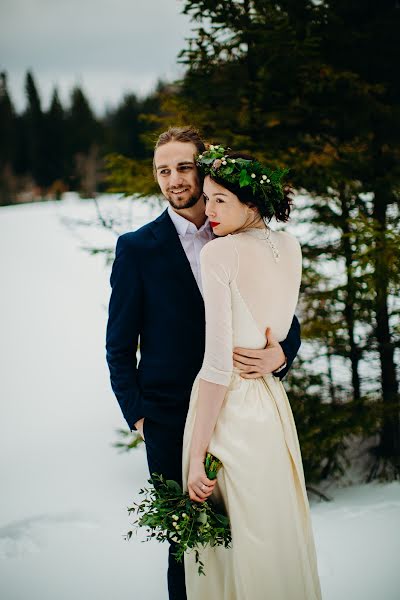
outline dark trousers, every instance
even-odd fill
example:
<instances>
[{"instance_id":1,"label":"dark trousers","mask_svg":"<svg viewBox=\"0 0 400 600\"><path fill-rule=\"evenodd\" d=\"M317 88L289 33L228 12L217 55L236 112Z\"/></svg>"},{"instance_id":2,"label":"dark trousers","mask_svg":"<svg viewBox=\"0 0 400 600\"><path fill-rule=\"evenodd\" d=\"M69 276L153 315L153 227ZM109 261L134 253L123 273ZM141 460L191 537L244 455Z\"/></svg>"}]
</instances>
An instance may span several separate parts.
<instances>
[{"instance_id":1,"label":"dark trousers","mask_svg":"<svg viewBox=\"0 0 400 600\"><path fill-rule=\"evenodd\" d=\"M145 417L144 424L144 434L150 475L155 472L162 475L167 479L172 479L182 485L182 446L184 425L176 426L163 426ZM172 553L175 551L175 544L171 542L169 550L168 577L169 600L186 600L186 595L184 565L183 561L179 563L175 559Z\"/></svg>"}]
</instances>

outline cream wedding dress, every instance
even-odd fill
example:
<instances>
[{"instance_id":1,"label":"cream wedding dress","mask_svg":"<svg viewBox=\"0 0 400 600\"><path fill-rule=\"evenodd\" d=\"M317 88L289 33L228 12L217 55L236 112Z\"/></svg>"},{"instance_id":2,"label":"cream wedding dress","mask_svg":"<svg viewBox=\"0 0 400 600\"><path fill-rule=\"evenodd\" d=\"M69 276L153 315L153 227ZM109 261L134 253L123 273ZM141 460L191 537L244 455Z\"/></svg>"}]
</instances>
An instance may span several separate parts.
<instances>
[{"instance_id":1,"label":"cream wedding dress","mask_svg":"<svg viewBox=\"0 0 400 600\"><path fill-rule=\"evenodd\" d=\"M203 366L193 385L183 444L183 487L187 490L190 444L195 420L199 378L229 387L228 388L208 449L223 462L223 467L218 474L218 481L212 497L224 506L230 520L232 532L232 545L230 549L206 547L200 551L206 575L199 575L193 553L185 555L185 574L188 600L319 600L321 596L315 549L299 444L291 409L282 382L273 375L247 380L241 378L232 364L232 347L261 348L265 347L265 330L268 325L279 341L285 339L289 330L297 303L301 276L301 251L297 239L285 232L271 232L267 241L264 230L254 229L213 240L204 247L201 253L202 282L206 313L206 348Z\"/></svg>"}]
</instances>

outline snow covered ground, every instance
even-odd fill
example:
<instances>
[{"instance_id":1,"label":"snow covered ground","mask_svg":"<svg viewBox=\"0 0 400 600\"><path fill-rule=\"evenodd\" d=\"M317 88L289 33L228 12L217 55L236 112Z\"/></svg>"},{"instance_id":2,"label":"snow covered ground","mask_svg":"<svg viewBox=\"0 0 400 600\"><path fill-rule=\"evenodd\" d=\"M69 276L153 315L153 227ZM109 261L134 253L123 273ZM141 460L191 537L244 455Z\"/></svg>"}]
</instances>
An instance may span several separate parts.
<instances>
[{"instance_id":1,"label":"snow covered ground","mask_svg":"<svg viewBox=\"0 0 400 600\"><path fill-rule=\"evenodd\" d=\"M89 228L66 219L95 218L94 203L72 200L62 202L0 208L1 293L0 298L0 390L1 406L0 429L0 599L9 600L107 600L111 598L143 598L147 600L166 600L166 547L152 543L143 544L134 536L129 543L122 538L130 523L126 508L148 477L144 447L127 454L119 454L111 444L116 441L115 430L124 425L118 405L110 390L104 350L106 311L109 293L109 270L102 255L91 256L82 248L93 243L113 246L116 236L95 227ZM312 514L324 600L397 600L400 596L400 483L329 488L332 503L320 503L311 498ZM132 214L123 202L122 220L117 225L122 231L128 222L142 223L148 218L146 209L139 204Z\"/></svg>"}]
</instances>

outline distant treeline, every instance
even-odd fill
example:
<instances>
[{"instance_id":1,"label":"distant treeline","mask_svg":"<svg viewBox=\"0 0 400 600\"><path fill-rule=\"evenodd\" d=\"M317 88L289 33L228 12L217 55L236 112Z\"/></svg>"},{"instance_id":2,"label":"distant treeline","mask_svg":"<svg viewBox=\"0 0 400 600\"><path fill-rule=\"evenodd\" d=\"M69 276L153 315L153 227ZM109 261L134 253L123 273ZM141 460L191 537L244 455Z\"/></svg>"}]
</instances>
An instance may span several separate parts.
<instances>
[{"instance_id":1,"label":"distant treeline","mask_svg":"<svg viewBox=\"0 0 400 600\"><path fill-rule=\"evenodd\" d=\"M145 134L155 130L151 120L144 117L158 112L160 105L159 96L165 84L159 83L156 89L145 98L139 98L133 93L126 95L115 109L109 110L100 118L96 116L86 96L79 86L72 90L68 107L62 105L56 88L54 89L48 110L43 109L38 88L32 72L27 72L25 81L26 109L18 115L7 87L7 73L0 73L0 204L11 204L25 197L57 196L65 190L77 190L88 196L103 189L103 157L111 152L139 160L151 157L151 144L145 145Z\"/></svg>"}]
</instances>

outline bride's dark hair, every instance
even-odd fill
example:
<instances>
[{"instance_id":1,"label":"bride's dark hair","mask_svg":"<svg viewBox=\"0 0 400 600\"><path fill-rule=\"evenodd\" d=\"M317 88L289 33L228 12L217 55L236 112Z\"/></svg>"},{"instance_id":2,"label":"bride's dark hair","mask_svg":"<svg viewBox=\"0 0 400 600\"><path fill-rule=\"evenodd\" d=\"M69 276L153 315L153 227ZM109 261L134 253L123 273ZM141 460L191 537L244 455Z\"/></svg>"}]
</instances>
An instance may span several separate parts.
<instances>
[{"instance_id":1,"label":"bride's dark hair","mask_svg":"<svg viewBox=\"0 0 400 600\"><path fill-rule=\"evenodd\" d=\"M270 221L272 217L270 208L266 203L264 197L260 194L253 194L252 188L248 186L240 188L239 184L234 184L223 179L213 175L209 175L211 179L237 196L240 202L247 205L252 205L257 208L262 218L266 218ZM285 186L283 190L284 194L282 199L275 208L274 216L277 221L288 222L293 201L291 195L292 191L289 186ZM245 153L239 152L228 153L229 158L235 159L240 157L247 160L256 161L255 157Z\"/></svg>"}]
</instances>

